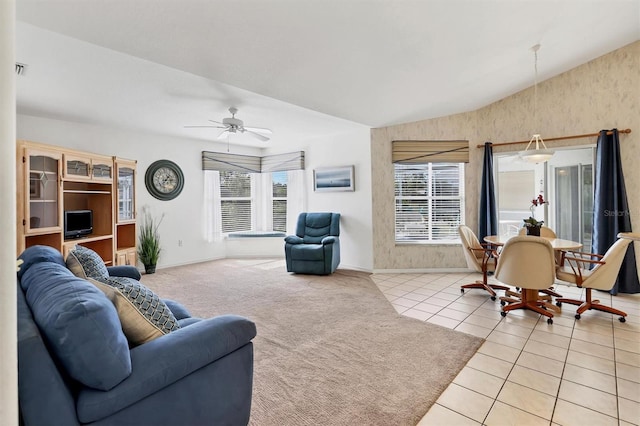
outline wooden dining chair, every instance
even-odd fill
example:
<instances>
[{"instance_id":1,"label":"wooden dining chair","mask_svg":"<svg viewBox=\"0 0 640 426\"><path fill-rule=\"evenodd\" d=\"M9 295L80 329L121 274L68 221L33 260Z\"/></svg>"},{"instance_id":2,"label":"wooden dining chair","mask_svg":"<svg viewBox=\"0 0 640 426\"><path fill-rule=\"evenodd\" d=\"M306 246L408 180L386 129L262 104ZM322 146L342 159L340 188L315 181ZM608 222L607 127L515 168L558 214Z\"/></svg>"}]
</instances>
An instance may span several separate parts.
<instances>
[{"instance_id":1,"label":"wooden dining chair","mask_svg":"<svg viewBox=\"0 0 640 426\"><path fill-rule=\"evenodd\" d=\"M465 289L481 288L488 292L491 296L491 300L496 300L496 289L501 290L509 290L508 286L488 283L488 273L495 270L497 255L496 250L486 243L480 243L474 232L467 225L460 225L458 230L468 268L482 273L482 281L478 280L473 283L467 284L461 286L461 291L463 294Z\"/></svg>"},{"instance_id":2,"label":"wooden dining chair","mask_svg":"<svg viewBox=\"0 0 640 426\"><path fill-rule=\"evenodd\" d=\"M529 309L548 317L547 322L552 325L553 314L547 301L540 299L539 292L552 286L555 280L555 274L556 264L554 251L549 241L541 237L527 236L515 236L507 241L500 254L495 274L497 280L503 283L521 288L520 299L514 299L506 296L500 299L507 303L502 307L501 316L506 316L507 312L516 309Z\"/></svg>"},{"instance_id":3,"label":"wooden dining chair","mask_svg":"<svg viewBox=\"0 0 640 426\"><path fill-rule=\"evenodd\" d=\"M593 309L619 315L619 322L625 322L626 312L601 304L599 300L592 300L592 289L607 291L612 289L616 281L629 244L634 240L640 240L640 234L635 233L618 233L618 239L603 255L581 252L563 252L563 265L557 269L556 276L560 280L575 284L579 287L585 288L585 300L562 298L555 299L558 307L563 303L579 305L575 315L575 319L580 319L583 312Z\"/></svg>"}]
</instances>

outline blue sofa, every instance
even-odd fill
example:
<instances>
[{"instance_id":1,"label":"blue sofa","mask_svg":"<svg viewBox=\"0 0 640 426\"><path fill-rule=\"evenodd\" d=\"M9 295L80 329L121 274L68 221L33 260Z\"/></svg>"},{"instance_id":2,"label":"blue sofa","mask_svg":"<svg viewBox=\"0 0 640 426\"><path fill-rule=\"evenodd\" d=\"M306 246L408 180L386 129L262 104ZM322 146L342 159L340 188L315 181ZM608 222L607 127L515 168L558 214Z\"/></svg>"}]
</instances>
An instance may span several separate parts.
<instances>
[{"instance_id":1,"label":"blue sofa","mask_svg":"<svg viewBox=\"0 0 640 426\"><path fill-rule=\"evenodd\" d=\"M61 254L54 249L42 246L27 248L20 257L24 262L18 272L18 385L21 423L27 426L58 425L247 425L250 416L253 373L253 348L251 340L256 336L255 324L244 317L227 315L206 319L192 318L183 306L173 301L164 301L180 325L179 329L132 348L122 332L117 312L108 298L87 280L74 276L67 268ZM108 272L136 276L136 269L114 268Z\"/></svg>"},{"instance_id":2,"label":"blue sofa","mask_svg":"<svg viewBox=\"0 0 640 426\"><path fill-rule=\"evenodd\" d=\"M296 226L296 235L285 236L285 254L287 271L304 274L327 275L335 272L340 262L340 213L323 212L321 213L301 213L298 218Z\"/></svg>"}]
</instances>

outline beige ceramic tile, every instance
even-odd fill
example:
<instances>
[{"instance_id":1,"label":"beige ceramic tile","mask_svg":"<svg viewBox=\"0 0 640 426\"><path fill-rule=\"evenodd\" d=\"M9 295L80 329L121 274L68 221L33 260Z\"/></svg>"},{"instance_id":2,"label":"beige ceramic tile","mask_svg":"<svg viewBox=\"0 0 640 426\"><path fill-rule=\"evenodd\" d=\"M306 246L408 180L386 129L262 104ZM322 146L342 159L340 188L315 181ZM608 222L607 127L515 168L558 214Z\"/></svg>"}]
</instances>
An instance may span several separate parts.
<instances>
[{"instance_id":1,"label":"beige ceramic tile","mask_svg":"<svg viewBox=\"0 0 640 426\"><path fill-rule=\"evenodd\" d=\"M393 308L395 309L397 313L402 314L409 308L403 307L405 306L396 305L392 303Z\"/></svg>"},{"instance_id":2,"label":"beige ceramic tile","mask_svg":"<svg viewBox=\"0 0 640 426\"><path fill-rule=\"evenodd\" d=\"M468 315L467 313L452 309L451 310L448 306L439 311L437 315L457 320L458 321L462 321L466 319Z\"/></svg>"},{"instance_id":3,"label":"beige ceramic tile","mask_svg":"<svg viewBox=\"0 0 640 426\"><path fill-rule=\"evenodd\" d=\"M402 297L399 297L392 301L392 304L408 308L410 308L414 306L420 302L418 302Z\"/></svg>"},{"instance_id":4,"label":"beige ceramic tile","mask_svg":"<svg viewBox=\"0 0 640 426\"><path fill-rule=\"evenodd\" d=\"M549 421L512 406L496 401L493 406L484 424L488 426L549 426Z\"/></svg>"},{"instance_id":5,"label":"beige ceramic tile","mask_svg":"<svg viewBox=\"0 0 640 426\"><path fill-rule=\"evenodd\" d=\"M439 404L434 404L427 413L420 421L417 426L451 425L466 426L476 426L482 423L477 422Z\"/></svg>"},{"instance_id":6,"label":"beige ceramic tile","mask_svg":"<svg viewBox=\"0 0 640 426\"><path fill-rule=\"evenodd\" d=\"M578 340L572 339L570 346L571 350L595 356L606 359L614 359L614 352L613 348L608 347L588 342L589 341Z\"/></svg>"},{"instance_id":7,"label":"beige ceramic tile","mask_svg":"<svg viewBox=\"0 0 640 426\"><path fill-rule=\"evenodd\" d=\"M482 345L478 350L478 352L499 359L506 361L510 363L515 363L519 356L521 351L517 349L497 343L489 341L485 341Z\"/></svg>"},{"instance_id":8,"label":"beige ceramic tile","mask_svg":"<svg viewBox=\"0 0 640 426\"><path fill-rule=\"evenodd\" d=\"M517 336L511 334L507 334L499 331L494 330L487 338L486 340L501 344L516 349L521 350L527 342L527 339Z\"/></svg>"},{"instance_id":9,"label":"beige ceramic tile","mask_svg":"<svg viewBox=\"0 0 640 426\"><path fill-rule=\"evenodd\" d=\"M612 417L618 417L616 396L591 388L564 380L561 383L558 398L584 407Z\"/></svg>"},{"instance_id":10,"label":"beige ceramic tile","mask_svg":"<svg viewBox=\"0 0 640 426\"><path fill-rule=\"evenodd\" d=\"M616 362L622 363L635 366L640 366L640 353L630 352L622 350L616 349L615 354L616 358Z\"/></svg>"},{"instance_id":11,"label":"beige ceramic tile","mask_svg":"<svg viewBox=\"0 0 640 426\"><path fill-rule=\"evenodd\" d=\"M536 331L541 331L550 334L562 336L566 337L571 338L573 331L573 326L568 327L557 324L557 319L551 326L545 322L541 322L535 327Z\"/></svg>"},{"instance_id":12,"label":"beige ceramic tile","mask_svg":"<svg viewBox=\"0 0 640 426\"><path fill-rule=\"evenodd\" d=\"M423 301L428 298L428 296L419 294L418 293L410 292L403 296L406 300L407 299L414 301L418 303Z\"/></svg>"},{"instance_id":13,"label":"beige ceramic tile","mask_svg":"<svg viewBox=\"0 0 640 426\"><path fill-rule=\"evenodd\" d=\"M517 360L516 364L525 367L547 374L560 378L564 368L564 362L557 361L535 354L523 352Z\"/></svg>"},{"instance_id":14,"label":"beige ceramic tile","mask_svg":"<svg viewBox=\"0 0 640 426\"><path fill-rule=\"evenodd\" d=\"M500 390L504 383L504 380L492 375L470 367L464 367L456 377L453 382L459 385L482 394L491 398L496 398Z\"/></svg>"},{"instance_id":15,"label":"beige ceramic tile","mask_svg":"<svg viewBox=\"0 0 640 426\"><path fill-rule=\"evenodd\" d=\"M403 312L403 315L406 316L417 319L421 321L425 321L433 315L433 314L415 309L407 309L409 310Z\"/></svg>"},{"instance_id":16,"label":"beige ceramic tile","mask_svg":"<svg viewBox=\"0 0 640 426\"><path fill-rule=\"evenodd\" d=\"M518 325L513 324L513 320L509 323L502 321L496 326L495 330L509 334L512 334L524 338L528 339L532 332L532 329Z\"/></svg>"},{"instance_id":17,"label":"beige ceramic tile","mask_svg":"<svg viewBox=\"0 0 640 426\"><path fill-rule=\"evenodd\" d=\"M470 324L463 322L456 327L455 330L476 336L482 338L486 338L490 334L492 330L488 328L483 327Z\"/></svg>"},{"instance_id":18,"label":"beige ceramic tile","mask_svg":"<svg viewBox=\"0 0 640 426\"><path fill-rule=\"evenodd\" d=\"M615 395L616 393L616 378L613 376L577 366L569 364L566 364L562 379L603 391Z\"/></svg>"},{"instance_id":19,"label":"beige ceramic tile","mask_svg":"<svg viewBox=\"0 0 640 426\"><path fill-rule=\"evenodd\" d=\"M529 413L551 421L556 398L527 387L511 382L507 381L498 396L497 400L520 409Z\"/></svg>"},{"instance_id":20,"label":"beige ceramic tile","mask_svg":"<svg viewBox=\"0 0 640 426\"><path fill-rule=\"evenodd\" d=\"M414 305L413 309L415 309L434 314L438 312L442 309L442 307L434 305L424 302Z\"/></svg>"},{"instance_id":21,"label":"beige ceramic tile","mask_svg":"<svg viewBox=\"0 0 640 426\"><path fill-rule=\"evenodd\" d=\"M513 367L513 364L496 358L479 353L477 353L468 361L467 366L496 376L505 380Z\"/></svg>"},{"instance_id":22,"label":"beige ceramic tile","mask_svg":"<svg viewBox=\"0 0 640 426\"><path fill-rule=\"evenodd\" d=\"M613 333L608 335L575 329L573 334L572 339L582 340L588 342L613 348Z\"/></svg>"},{"instance_id":23,"label":"beige ceramic tile","mask_svg":"<svg viewBox=\"0 0 640 426\"><path fill-rule=\"evenodd\" d=\"M449 318L443 317L436 315L433 316L427 320L427 322L439 325L445 327L453 329L459 325L461 321L454 320Z\"/></svg>"},{"instance_id":24,"label":"beige ceramic tile","mask_svg":"<svg viewBox=\"0 0 640 426\"><path fill-rule=\"evenodd\" d=\"M483 422L493 403L493 399L458 385L454 384L450 384L436 402L443 406L472 419L478 422Z\"/></svg>"},{"instance_id":25,"label":"beige ceramic tile","mask_svg":"<svg viewBox=\"0 0 640 426\"><path fill-rule=\"evenodd\" d=\"M617 418L611 417L570 402L561 400L557 400L556 406L554 411L553 422L561 425L592 426L617 426L618 424Z\"/></svg>"},{"instance_id":26,"label":"beige ceramic tile","mask_svg":"<svg viewBox=\"0 0 640 426\"><path fill-rule=\"evenodd\" d=\"M629 340L615 337L614 344L617 351L618 349L639 354L640 354L640 340Z\"/></svg>"},{"instance_id":27,"label":"beige ceramic tile","mask_svg":"<svg viewBox=\"0 0 640 426\"><path fill-rule=\"evenodd\" d=\"M465 313L470 314L477 310L478 309L474 306L462 303L461 303L457 301L452 303L447 306L447 308L448 308L460 311Z\"/></svg>"},{"instance_id":28,"label":"beige ceramic tile","mask_svg":"<svg viewBox=\"0 0 640 426\"><path fill-rule=\"evenodd\" d=\"M636 366L632 366L625 364L620 363L616 363L616 372L617 376L640 384L640 367Z\"/></svg>"},{"instance_id":29,"label":"beige ceramic tile","mask_svg":"<svg viewBox=\"0 0 640 426\"><path fill-rule=\"evenodd\" d=\"M619 410L619 419L636 425L640 424L640 403L622 398L618 398Z\"/></svg>"},{"instance_id":30,"label":"beige ceramic tile","mask_svg":"<svg viewBox=\"0 0 640 426\"><path fill-rule=\"evenodd\" d=\"M564 363L567 357L568 349L567 349L537 341L529 340L525 346L523 350L526 352L535 354L550 358L554 360L559 361Z\"/></svg>"},{"instance_id":31,"label":"beige ceramic tile","mask_svg":"<svg viewBox=\"0 0 640 426\"><path fill-rule=\"evenodd\" d=\"M467 317L464 321L466 323L487 328L492 329L500 322L500 317L497 313L494 318L490 318L480 315L473 313Z\"/></svg>"},{"instance_id":32,"label":"beige ceramic tile","mask_svg":"<svg viewBox=\"0 0 640 426\"><path fill-rule=\"evenodd\" d=\"M452 302L450 301L439 298L435 296L433 296L428 298L425 302L434 305L439 306L443 308L450 304Z\"/></svg>"},{"instance_id":33,"label":"beige ceramic tile","mask_svg":"<svg viewBox=\"0 0 640 426\"><path fill-rule=\"evenodd\" d=\"M567 357L567 364L575 365L581 367L607 374L615 376L615 362L611 359L607 359L570 350Z\"/></svg>"},{"instance_id":34,"label":"beige ceramic tile","mask_svg":"<svg viewBox=\"0 0 640 426\"><path fill-rule=\"evenodd\" d=\"M640 402L640 383L635 382L626 380L619 377L617 379L617 386L618 396L627 399L637 402Z\"/></svg>"},{"instance_id":35,"label":"beige ceramic tile","mask_svg":"<svg viewBox=\"0 0 640 426\"><path fill-rule=\"evenodd\" d=\"M571 339L572 338L552 333L546 331L542 331L536 328L531 335L530 340L540 342L559 347L564 349L568 349Z\"/></svg>"},{"instance_id":36,"label":"beige ceramic tile","mask_svg":"<svg viewBox=\"0 0 640 426\"><path fill-rule=\"evenodd\" d=\"M528 387L556 398L559 387L561 381L559 377L552 376L535 370L516 365L507 378L508 381L524 386Z\"/></svg>"}]
</instances>

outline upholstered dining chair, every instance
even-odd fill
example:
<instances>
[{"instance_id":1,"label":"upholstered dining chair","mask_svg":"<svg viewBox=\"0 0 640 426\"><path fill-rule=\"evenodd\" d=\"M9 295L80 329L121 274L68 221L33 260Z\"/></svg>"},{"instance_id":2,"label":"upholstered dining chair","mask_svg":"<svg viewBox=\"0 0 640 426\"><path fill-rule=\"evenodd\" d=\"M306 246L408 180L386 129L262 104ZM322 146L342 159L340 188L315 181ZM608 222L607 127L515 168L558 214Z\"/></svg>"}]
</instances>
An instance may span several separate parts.
<instances>
[{"instance_id":1,"label":"upholstered dining chair","mask_svg":"<svg viewBox=\"0 0 640 426\"><path fill-rule=\"evenodd\" d=\"M457 229L462 243L465 259L469 268L481 273L483 277L482 281L479 280L473 283L467 284L461 286L461 291L463 294L465 289L480 288L485 290L491 294L491 299L496 301L496 294L495 289L504 290L508 290L510 287L497 284L488 284L488 273L495 270L497 256L497 252L488 244L484 243L480 243L474 232L467 225L462 225Z\"/></svg>"},{"instance_id":2,"label":"upholstered dining chair","mask_svg":"<svg viewBox=\"0 0 640 426\"><path fill-rule=\"evenodd\" d=\"M619 322L625 322L626 312L601 304L599 300L592 300L592 289L607 291L612 289L616 281L629 244L634 240L640 240L640 233L619 233L617 241L602 255L592 253L576 252L569 252L563 253L563 265L556 270L557 279L575 284L585 289L585 300L565 298L557 298L556 303L559 307L563 302L579 306L575 315L575 319L580 319L583 312L593 309L619 315Z\"/></svg>"},{"instance_id":3,"label":"upholstered dining chair","mask_svg":"<svg viewBox=\"0 0 640 426\"><path fill-rule=\"evenodd\" d=\"M507 312L516 309L529 309L548 317L547 322L552 325L553 314L549 308L549 303L540 299L539 292L552 286L555 280L556 261L553 249L549 241L541 237L529 236L514 236L506 242L500 254L495 274L496 279L503 283L521 288L520 299L514 299L506 296L500 299L508 304L502 307L501 315L506 316Z\"/></svg>"},{"instance_id":4,"label":"upholstered dining chair","mask_svg":"<svg viewBox=\"0 0 640 426\"><path fill-rule=\"evenodd\" d=\"M557 238L557 236L553 229L543 225L540 229L540 237L553 238ZM519 229L518 234L521 235L527 235L527 227L523 227Z\"/></svg>"}]
</instances>

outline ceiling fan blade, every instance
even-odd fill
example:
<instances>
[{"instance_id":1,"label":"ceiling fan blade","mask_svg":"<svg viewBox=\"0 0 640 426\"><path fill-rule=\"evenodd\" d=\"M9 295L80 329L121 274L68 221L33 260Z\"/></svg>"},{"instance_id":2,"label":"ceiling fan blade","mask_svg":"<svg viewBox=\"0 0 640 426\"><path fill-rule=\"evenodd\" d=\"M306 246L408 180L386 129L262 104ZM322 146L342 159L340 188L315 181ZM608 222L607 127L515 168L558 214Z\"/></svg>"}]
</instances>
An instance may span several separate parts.
<instances>
[{"instance_id":1,"label":"ceiling fan blade","mask_svg":"<svg viewBox=\"0 0 640 426\"><path fill-rule=\"evenodd\" d=\"M245 126L244 125L244 129L247 131L260 133L265 134L269 134L269 135L273 133L270 129L266 128L249 127Z\"/></svg>"},{"instance_id":2,"label":"ceiling fan blade","mask_svg":"<svg viewBox=\"0 0 640 426\"><path fill-rule=\"evenodd\" d=\"M219 140L227 140L228 137L230 132L228 130L224 130L224 131L220 133L216 139Z\"/></svg>"},{"instance_id":3,"label":"ceiling fan blade","mask_svg":"<svg viewBox=\"0 0 640 426\"><path fill-rule=\"evenodd\" d=\"M244 128L244 132L245 132L258 139L264 142L269 141L270 139L270 138L254 131Z\"/></svg>"},{"instance_id":4,"label":"ceiling fan blade","mask_svg":"<svg viewBox=\"0 0 640 426\"><path fill-rule=\"evenodd\" d=\"M218 124L225 126L227 126L223 123L218 121L212 120L208 120L208 121L213 123Z\"/></svg>"},{"instance_id":5,"label":"ceiling fan blade","mask_svg":"<svg viewBox=\"0 0 640 426\"><path fill-rule=\"evenodd\" d=\"M226 128L226 126L222 126L204 125L185 125L184 128Z\"/></svg>"}]
</instances>

